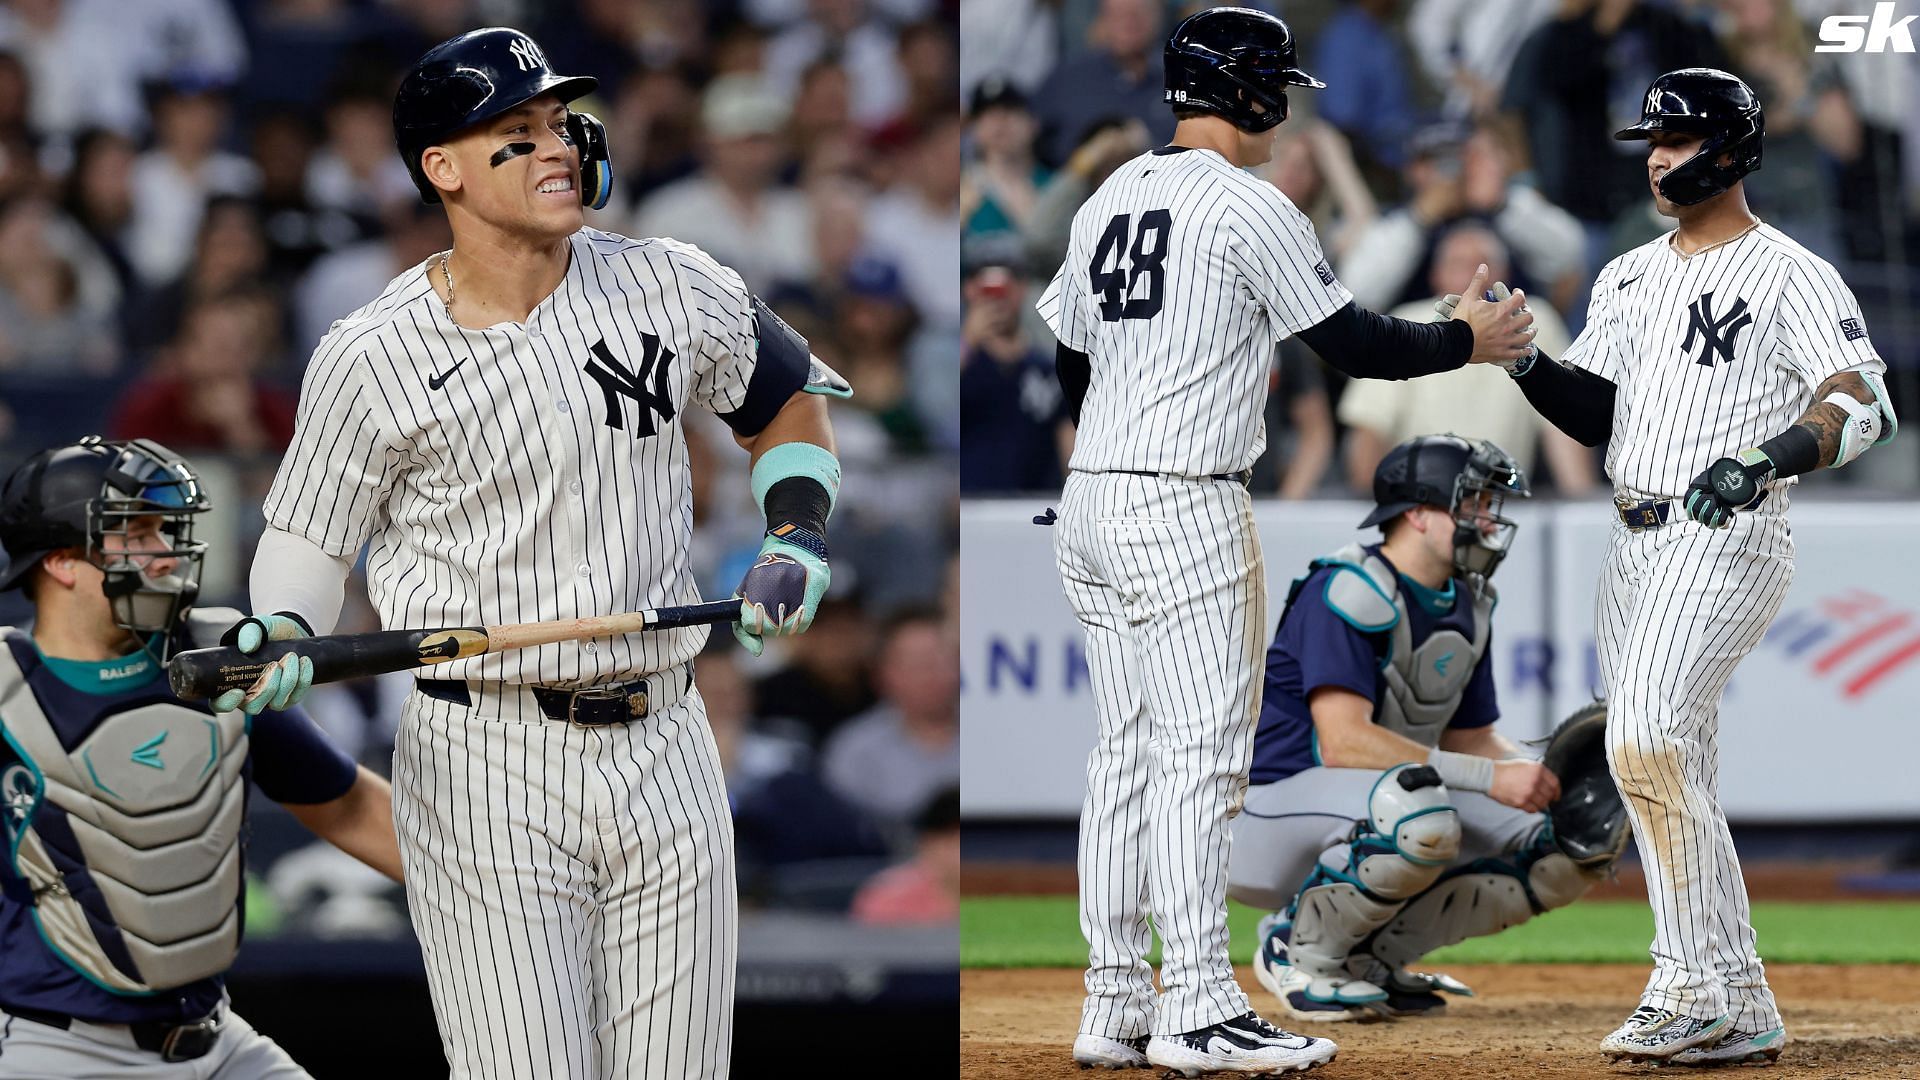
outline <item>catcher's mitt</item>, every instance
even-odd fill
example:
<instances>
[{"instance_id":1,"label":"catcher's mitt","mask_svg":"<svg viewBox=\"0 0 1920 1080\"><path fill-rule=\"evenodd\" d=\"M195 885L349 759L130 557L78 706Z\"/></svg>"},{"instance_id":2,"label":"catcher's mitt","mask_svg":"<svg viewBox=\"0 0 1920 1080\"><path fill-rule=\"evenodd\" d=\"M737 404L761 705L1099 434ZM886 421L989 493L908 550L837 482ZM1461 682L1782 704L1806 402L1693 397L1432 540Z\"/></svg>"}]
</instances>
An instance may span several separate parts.
<instances>
[{"instance_id":1,"label":"catcher's mitt","mask_svg":"<svg viewBox=\"0 0 1920 1080\"><path fill-rule=\"evenodd\" d=\"M1563 721L1549 737L1542 761L1560 780L1561 797L1547 809L1557 846L1577 864L1588 867L1606 865L1624 851L1630 826L1624 804L1609 771L1605 752L1606 701L1595 701Z\"/></svg>"}]
</instances>

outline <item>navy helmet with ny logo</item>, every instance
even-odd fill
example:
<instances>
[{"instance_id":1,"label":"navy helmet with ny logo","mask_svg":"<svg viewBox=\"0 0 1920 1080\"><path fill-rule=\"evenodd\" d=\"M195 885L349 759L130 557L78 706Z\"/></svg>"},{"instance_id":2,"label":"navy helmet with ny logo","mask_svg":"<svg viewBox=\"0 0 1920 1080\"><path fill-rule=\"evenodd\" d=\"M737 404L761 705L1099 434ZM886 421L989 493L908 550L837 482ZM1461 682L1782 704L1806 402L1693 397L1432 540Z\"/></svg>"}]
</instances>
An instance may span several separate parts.
<instances>
[{"instance_id":1,"label":"navy helmet with ny logo","mask_svg":"<svg viewBox=\"0 0 1920 1080\"><path fill-rule=\"evenodd\" d=\"M424 201L438 204L440 197L421 169L421 153L456 132L500 115L548 92L565 104L592 92L598 83L592 76L562 76L551 70L544 52L529 36L513 28L487 27L458 35L429 50L409 69L396 94L393 117L396 144ZM589 186L583 177L583 196L590 196ZM582 147L584 168L588 148Z\"/></svg>"},{"instance_id":2,"label":"navy helmet with ny logo","mask_svg":"<svg viewBox=\"0 0 1920 1080\"><path fill-rule=\"evenodd\" d=\"M1660 131L1700 136L1704 140L1698 151L1660 178L1659 193L1677 206L1692 206L1724 192L1760 166L1765 129L1762 105L1750 87L1737 76L1714 68L1686 68L1661 74L1648 89L1640 122L1617 132L1614 138L1624 141L1647 139Z\"/></svg>"}]
</instances>

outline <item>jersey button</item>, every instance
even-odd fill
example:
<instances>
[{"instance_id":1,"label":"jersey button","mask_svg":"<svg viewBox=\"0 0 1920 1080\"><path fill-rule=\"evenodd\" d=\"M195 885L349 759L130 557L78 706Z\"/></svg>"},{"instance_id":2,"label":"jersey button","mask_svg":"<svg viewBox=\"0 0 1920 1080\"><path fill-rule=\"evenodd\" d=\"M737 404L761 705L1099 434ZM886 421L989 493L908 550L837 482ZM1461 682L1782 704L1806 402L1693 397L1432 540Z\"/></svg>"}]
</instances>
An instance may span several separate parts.
<instances>
[{"instance_id":1,"label":"jersey button","mask_svg":"<svg viewBox=\"0 0 1920 1080\"><path fill-rule=\"evenodd\" d=\"M591 641L587 641L584 646L586 652L593 652L597 650L597 644Z\"/></svg>"},{"instance_id":2,"label":"jersey button","mask_svg":"<svg viewBox=\"0 0 1920 1080\"><path fill-rule=\"evenodd\" d=\"M577 480L568 482L567 489L571 494L577 495L581 493L582 487L581 483Z\"/></svg>"},{"instance_id":3,"label":"jersey button","mask_svg":"<svg viewBox=\"0 0 1920 1080\"><path fill-rule=\"evenodd\" d=\"M556 407L559 412L564 413L570 412L570 404L567 400L563 399L558 401Z\"/></svg>"},{"instance_id":4,"label":"jersey button","mask_svg":"<svg viewBox=\"0 0 1920 1080\"><path fill-rule=\"evenodd\" d=\"M590 576L591 572L590 564L582 563L577 568L579 575L583 577Z\"/></svg>"}]
</instances>

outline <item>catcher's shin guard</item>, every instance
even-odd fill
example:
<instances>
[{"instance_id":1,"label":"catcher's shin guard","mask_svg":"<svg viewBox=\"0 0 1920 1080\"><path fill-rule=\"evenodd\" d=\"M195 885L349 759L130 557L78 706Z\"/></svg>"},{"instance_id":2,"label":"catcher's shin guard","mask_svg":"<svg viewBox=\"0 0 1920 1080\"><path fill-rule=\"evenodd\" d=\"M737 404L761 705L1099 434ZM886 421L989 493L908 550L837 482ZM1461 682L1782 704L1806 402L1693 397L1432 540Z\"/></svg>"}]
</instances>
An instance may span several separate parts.
<instances>
[{"instance_id":1,"label":"catcher's shin guard","mask_svg":"<svg viewBox=\"0 0 1920 1080\"><path fill-rule=\"evenodd\" d=\"M1343 868L1319 864L1287 912L1291 925L1290 964L1313 978L1306 995L1316 1001L1361 1004L1385 999L1384 989L1353 976L1346 963L1352 951L1395 917L1408 900L1428 889L1457 855L1460 841L1459 819L1437 774L1427 766L1401 765L1384 773L1369 795L1369 820L1357 827Z\"/></svg>"},{"instance_id":2,"label":"catcher's shin guard","mask_svg":"<svg viewBox=\"0 0 1920 1080\"><path fill-rule=\"evenodd\" d=\"M1526 850L1511 856L1479 859L1447 871L1427 890L1403 906L1376 934L1365 950L1390 967L1402 969L1437 948L1505 930L1543 912L1571 904L1605 876L1611 863L1582 867L1556 846L1549 828L1542 828Z\"/></svg>"}]
</instances>

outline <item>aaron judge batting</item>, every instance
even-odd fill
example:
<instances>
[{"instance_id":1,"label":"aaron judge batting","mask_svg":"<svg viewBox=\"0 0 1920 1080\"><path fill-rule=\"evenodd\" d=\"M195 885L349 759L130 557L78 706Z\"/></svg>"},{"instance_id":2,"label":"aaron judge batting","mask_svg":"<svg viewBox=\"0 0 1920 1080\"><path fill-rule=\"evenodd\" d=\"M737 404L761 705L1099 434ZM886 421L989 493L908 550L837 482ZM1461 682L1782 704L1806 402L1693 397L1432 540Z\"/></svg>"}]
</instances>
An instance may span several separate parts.
<instances>
[{"instance_id":1,"label":"aaron judge batting","mask_svg":"<svg viewBox=\"0 0 1920 1080\"><path fill-rule=\"evenodd\" d=\"M1334 1044L1277 1030L1251 1010L1229 962L1224 898L1228 829L1245 793L1266 625L1265 579L1246 482L1265 441L1261 416L1274 342L1297 334L1332 363L1355 376L1404 378L1523 355L1532 330L1519 298L1482 302L1483 265L1454 321L1417 325L1359 309L1329 268L1309 221L1278 190L1241 170L1269 159L1291 86L1323 86L1297 66L1295 41L1285 22L1256 10L1214 7L1182 21L1165 44L1166 98L1179 120L1172 143L1122 164L1075 214L1067 256L1037 307L1057 336L1059 370L1079 432L1058 517L1055 554L1069 602L1084 629L1099 726L1082 815L1079 866L1082 928L1090 944L1085 1003L1072 1055L1085 1066L1252 1072L1308 1067L1332 1059ZM1155 927L1166 944L1160 996L1145 958Z\"/></svg>"},{"instance_id":2,"label":"aaron judge batting","mask_svg":"<svg viewBox=\"0 0 1920 1080\"><path fill-rule=\"evenodd\" d=\"M399 275L378 299L334 325L307 367L294 441L264 506L268 525L251 578L257 616L237 637L241 648L325 631L336 619L349 566L365 543L370 596L385 628L512 623L598 615L693 602L691 477L680 413L694 405L717 412L752 456L752 488L768 517L766 541L741 585L740 637L758 655L763 635L805 632L829 581L825 528L840 482L823 396L850 391L739 279L699 250L667 239L633 240L583 226L583 205L604 205L612 175L601 125L566 104L593 89L594 80L555 75L537 44L515 29L489 28L458 36L425 53L403 80L394 105L395 139L424 200L446 205L455 247ZM444 1049L456 1077L714 1077L729 1073L737 912L731 822L716 752L689 666L707 638L702 627L552 645L437 665L406 700L394 757L394 806L413 922L422 943ZM242 703L250 713L297 699L312 675L296 654L270 668Z\"/></svg>"},{"instance_id":3,"label":"aaron judge batting","mask_svg":"<svg viewBox=\"0 0 1920 1080\"><path fill-rule=\"evenodd\" d=\"M1615 137L1648 142L1648 182L1658 211L1678 222L1674 230L1609 262L1593 286L1587 325L1563 358L1528 357L1508 369L1538 411L1590 447L1605 443L1617 517L1600 577L1596 633L1600 671L1609 703L1607 756L1630 814L1655 919L1652 972L1638 1007L1600 1046L1612 1058L1697 1064L1777 1059L1787 1038L1758 954L1741 869L1717 796L1719 699L1735 667L1760 640L1782 605L1795 565L1786 509L1795 477L1820 467L1839 468L1894 437L1898 422L1858 303L1835 268L1748 211L1743 178L1760 167L1765 124L1761 104L1744 81L1718 69L1688 68L1660 75L1646 93L1641 120Z\"/></svg>"}]
</instances>

